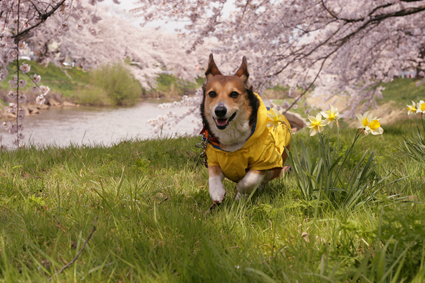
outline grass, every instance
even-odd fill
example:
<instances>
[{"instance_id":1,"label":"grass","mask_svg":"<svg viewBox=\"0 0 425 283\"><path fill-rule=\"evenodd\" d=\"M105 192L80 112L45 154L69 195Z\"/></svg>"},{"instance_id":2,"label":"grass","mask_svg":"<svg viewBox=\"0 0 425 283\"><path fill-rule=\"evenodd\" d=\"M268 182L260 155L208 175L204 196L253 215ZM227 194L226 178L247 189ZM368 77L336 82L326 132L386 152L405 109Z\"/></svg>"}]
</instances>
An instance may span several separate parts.
<instances>
[{"instance_id":1,"label":"grass","mask_svg":"<svg viewBox=\"0 0 425 283\"><path fill-rule=\"evenodd\" d=\"M139 82L133 77L129 68L124 63L116 62L116 63L104 65L90 71L90 82L89 84L79 88L75 93L71 95L74 101L80 104L91 105L113 106L118 105L134 105L142 95L143 89Z\"/></svg>"},{"instance_id":2,"label":"grass","mask_svg":"<svg viewBox=\"0 0 425 283\"><path fill-rule=\"evenodd\" d=\"M31 65L31 71L27 74L31 75L35 73L41 76L41 80L40 84L49 86L52 92L59 93L66 97L68 97L76 91L80 87L89 83L90 78L89 73L77 68L61 68L50 63L46 67L37 63L34 61L20 60L20 64L25 63ZM12 78L12 74L16 73L16 62L8 65L9 77ZM10 79L7 79L0 83L0 89L10 90L10 87L8 81ZM21 74L20 77L25 79L29 82L31 81L25 74ZM32 84L28 83L27 86L23 89L28 91Z\"/></svg>"},{"instance_id":3,"label":"grass","mask_svg":"<svg viewBox=\"0 0 425 283\"><path fill-rule=\"evenodd\" d=\"M228 196L219 209L206 216L202 215L212 203L208 193L208 175L199 157L199 150L194 145L200 141L199 137L188 138L123 141L111 147L70 146L66 148L50 147L39 149L31 147L13 151L0 152L1 165L0 170L0 280L4 282L47 282L51 276L53 282L330 282L422 282L425 278L425 222L425 188L424 169L396 149L403 135L411 131L401 122L396 125L386 127L383 136L361 138L355 145L352 166L362 157L364 151L373 147L377 156L375 174L384 175L391 174L392 178L409 177L402 181L385 187L371 204L352 210L331 210L317 202L304 200L300 191L296 189L296 181L293 173L271 183L265 191L256 193L250 201L235 202L236 189L232 182L224 181ZM94 224L96 231L75 263L58 275L54 275L59 269L74 258L93 229ZM318 144L317 136L310 138L306 129L294 136L294 143L298 145L301 140L310 147ZM354 129L341 129L340 144L348 149L354 136ZM411 199L396 201L391 195L406 196ZM329 132L329 140L336 143L336 133ZM408 120L414 124L421 125L419 120Z\"/></svg>"},{"instance_id":4,"label":"grass","mask_svg":"<svg viewBox=\"0 0 425 283\"><path fill-rule=\"evenodd\" d=\"M413 79L405 79L399 78L390 83L384 84L382 85L386 88L383 92L383 100L378 100L378 104L381 105L388 102L393 101L395 102L397 106L406 106L406 104L411 104L412 101L419 102L419 100L424 99L425 89L425 84L423 84L416 86L417 81Z\"/></svg>"},{"instance_id":5,"label":"grass","mask_svg":"<svg viewBox=\"0 0 425 283\"><path fill-rule=\"evenodd\" d=\"M389 83L381 83L385 88L382 93L384 98L376 100L379 107L390 102L391 108L398 108L398 107L407 109L406 104L412 104L412 101L418 102L424 99L425 91L425 83L418 86L415 84L419 81L412 79L402 78L398 78ZM281 105L285 99L291 104L296 99L287 97L288 92L287 89L278 85L275 88L269 89L264 93L269 95L275 104ZM306 100L304 97L296 104L298 109L291 108L290 111L298 113L305 116L305 108L304 104Z\"/></svg>"},{"instance_id":6,"label":"grass","mask_svg":"<svg viewBox=\"0 0 425 283\"><path fill-rule=\"evenodd\" d=\"M197 77L194 82L183 80L178 78L173 75L167 74L159 74L156 80L156 86L150 90L150 95L154 97L165 97L167 98L172 97L176 97L184 95L194 95L197 89L201 87L205 80L203 77Z\"/></svg>"},{"instance_id":7,"label":"grass","mask_svg":"<svg viewBox=\"0 0 425 283\"><path fill-rule=\"evenodd\" d=\"M175 98L184 95L194 95L196 91L204 82L204 78L197 77L194 82L179 79L173 75L165 74L159 74L156 80L156 85L152 89L146 90L138 83L124 66L124 63L105 65L87 72L77 68L61 68L50 63L48 66L40 65L34 61L20 60L20 64L26 63L31 66L30 76L35 73L41 76L41 80L40 84L49 86L52 93L59 94L77 103L85 105L107 106L116 105L133 105L138 98L159 97ZM9 78L0 83L0 90L8 91L10 88L8 81L16 71L16 62L8 66ZM29 82L23 91L27 93L32 85ZM24 73L19 76L30 82L30 80ZM0 100L0 106L5 103L1 98Z\"/></svg>"},{"instance_id":8,"label":"grass","mask_svg":"<svg viewBox=\"0 0 425 283\"><path fill-rule=\"evenodd\" d=\"M297 113L303 116L306 116L305 111L306 109L305 105L306 99L304 98L302 99L300 99L294 106L296 105L296 110L293 106L289 111ZM286 100L289 104L290 105L294 102L296 98L290 98L288 97L284 99L273 99L273 103L274 103L277 105L282 105L283 101ZM309 105L307 108L310 108Z\"/></svg>"}]
</instances>

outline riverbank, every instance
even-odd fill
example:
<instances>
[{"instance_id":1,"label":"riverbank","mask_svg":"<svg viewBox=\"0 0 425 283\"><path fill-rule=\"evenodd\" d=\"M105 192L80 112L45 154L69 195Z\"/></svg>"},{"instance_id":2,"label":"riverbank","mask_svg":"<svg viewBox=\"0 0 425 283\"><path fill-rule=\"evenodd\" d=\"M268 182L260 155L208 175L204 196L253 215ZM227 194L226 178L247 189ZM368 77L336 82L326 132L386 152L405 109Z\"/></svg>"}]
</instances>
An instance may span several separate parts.
<instances>
[{"instance_id":1,"label":"riverbank","mask_svg":"<svg viewBox=\"0 0 425 283\"><path fill-rule=\"evenodd\" d=\"M182 95L193 95L203 82L204 78L198 78L193 82L181 80L172 75L166 74L159 74L155 86L148 91L135 82L130 73L126 69L124 65L108 65L92 71L88 72L75 68L58 67L51 64L47 66L42 66L32 61L24 61L31 65L31 73L36 73L42 75L42 83L48 85L51 90L47 96L45 105L40 106L35 104L36 95L29 91L30 83L22 91L28 98L25 106L27 115L35 115L52 107L75 107L79 105L90 106L99 106L132 105L144 99L155 98L179 100ZM383 99L376 99L380 109L374 111L375 115L382 117L384 123L394 123L404 114L405 105L422 99L425 92L425 84L417 86L417 82L411 79L397 79L392 82L384 85ZM330 101L320 97L305 96L290 110L306 118L306 109L314 110L327 109L331 103L338 108L342 113L351 109L347 97L334 96ZM284 101L290 104L294 101L294 96L298 96L302 90L297 88L289 98L289 88L278 85L267 90L262 94L263 98L273 100L278 106ZM3 106L8 103L7 95L9 87L7 81L3 81L0 86L0 119L14 119L15 115L8 113ZM10 68L10 74L14 71L14 63Z\"/></svg>"},{"instance_id":2,"label":"riverbank","mask_svg":"<svg viewBox=\"0 0 425 283\"><path fill-rule=\"evenodd\" d=\"M199 156L201 150L195 147L200 137L188 138L123 141L112 146L72 146L64 148L49 146L41 149L31 148L0 152L0 180L1 242L0 273L7 282L30 281L46 281L53 276L53 282L215 282L318 282L325 278L331 282L393 281L420 282L424 281L425 195L424 169L397 150L402 135L409 135L411 129L420 124L419 119L405 127L403 121L386 128L383 136L366 136L355 144L353 159L342 175L342 183L347 182L356 163L368 149L375 148L375 179L392 173L390 181L406 176L402 181L387 185L375 195L375 201L352 210L332 209L325 202L306 201L297 186L297 180L293 173L271 183L265 191L256 193L250 201L235 202L236 188L232 182L224 181L227 192L225 202L214 212L204 217L204 212L211 204L208 188L208 175ZM307 129L294 136L293 145L300 146L300 140L312 147L318 147L318 137L309 137ZM342 127L339 140L341 152L350 147L355 130ZM73 259L82 248L78 260L58 275L53 275ZM325 129L330 139L336 144L336 130Z\"/></svg>"},{"instance_id":3,"label":"riverbank","mask_svg":"<svg viewBox=\"0 0 425 283\"><path fill-rule=\"evenodd\" d=\"M117 63L105 65L87 72L77 68L72 68L60 67L50 64L47 66L40 65L33 61L23 61L31 66L31 74L35 73L41 75L42 79L40 84L49 86L50 92L45 96L46 100L43 106L35 103L37 94L30 91L31 82L21 89L21 93L27 97L27 101L22 105L25 110L26 115L35 115L52 107L68 107L89 106L94 107L133 106L140 101L152 98L161 99L173 99L178 100L184 95L193 95L202 83L203 79L198 78L195 82L190 82L181 80L172 75L166 74L159 74L155 86L148 91L142 87L134 78L127 67L124 63ZM16 115L6 111L5 106L10 102L6 95L11 91L7 80L0 83L0 119L5 120L11 120L16 119ZM10 75L16 71L16 63L8 66Z\"/></svg>"},{"instance_id":4,"label":"riverbank","mask_svg":"<svg viewBox=\"0 0 425 283\"><path fill-rule=\"evenodd\" d=\"M197 78L192 82L179 79L172 75L168 74L158 74L156 81L152 87L148 89L142 87L139 82L134 79L125 62L107 64L89 71L85 71L77 68L63 67L56 66L52 64L45 66L32 61L21 60L21 63L25 63L31 66L30 74L37 74L41 76L41 80L40 85L44 85L49 86L50 91L46 98L53 97L57 101L66 101L71 103L89 106L113 106L118 105L129 106L133 105L141 99L158 98L180 98L184 95L194 95L196 91L203 83L204 78ZM0 84L0 101L9 102L6 98L6 93L11 90L7 79ZM32 95L30 88L32 84L28 82L27 86L20 90L25 94L30 98ZM15 63L8 66L9 75L16 72L16 65ZM34 101L33 99L28 99L29 102Z\"/></svg>"},{"instance_id":5,"label":"riverbank","mask_svg":"<svg viewBox=\"0 0 425 283\"><path fill-rule=\"evenodd\" d=\"M70 99L65 99L62 95L54 93L49 94L46 98L45 104L40 105L35 102L36 94L29 92L24 92L27 98L26 102L21 104L21 108L25 110L26 116L38 115L43 111L48 110L51 108L77 107L81 106L75 103ZM17 115L8 112L4 104L0 102L0 119L6 121L15 120ZM8 92L0 90L0 100L4 101L8 101L7 96Z\"/></svg>"}]
</instances>

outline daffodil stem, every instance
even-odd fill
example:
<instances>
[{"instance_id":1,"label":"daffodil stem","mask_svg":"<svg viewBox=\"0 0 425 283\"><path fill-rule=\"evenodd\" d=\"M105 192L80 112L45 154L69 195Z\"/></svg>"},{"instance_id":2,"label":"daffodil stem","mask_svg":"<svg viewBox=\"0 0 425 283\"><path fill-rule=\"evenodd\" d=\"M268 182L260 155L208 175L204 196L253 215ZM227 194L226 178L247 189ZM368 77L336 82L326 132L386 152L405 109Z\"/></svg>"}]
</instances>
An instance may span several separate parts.
<instances>
[{"instance_id":1,"label":"daffodil stem","mask_svg":"<svg viewBox=\"0 0 425 283\"><path fill-rule=\"evenodd\" d=\"M339 145L340 129L339 130L338 120L337 123L337 155L336 155L338 159L339 153L339 149L340 151Z\"/></svg>"},{"instance_id":2,"label":"daffodil stem","mask_svg":"<svg viewBox=\"0 0 425 283\"><path fill-rule=\"evenodd\" d=\"M423 113L421 113L421 119L424 132L425 130L425 126L423 117Z\"/></svg>"},{"instance_id":3,"label":"daffodil stem","mask_svg":"<svg viewBox=\"0 0 425 283\"><path fill-rule=\"evenodd\" d=\"M336 176L339 176L342 169L346 161L348 156L350 156L353 149L354 145L359 137L362 131L363 130L357 131L350 148L345 152L344 158L338 171Z\"/></svg>"}]
</instances>

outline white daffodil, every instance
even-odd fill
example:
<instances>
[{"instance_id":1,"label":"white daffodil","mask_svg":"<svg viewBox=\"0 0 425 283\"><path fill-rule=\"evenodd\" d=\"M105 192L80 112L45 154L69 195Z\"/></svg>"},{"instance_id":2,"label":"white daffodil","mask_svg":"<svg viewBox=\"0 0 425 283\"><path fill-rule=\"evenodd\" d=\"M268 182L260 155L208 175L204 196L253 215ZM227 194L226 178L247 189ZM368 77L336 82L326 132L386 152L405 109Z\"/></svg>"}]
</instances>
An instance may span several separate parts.
<instances>
[{"instance_id":1,"label":"white daffodil","mask_svg":"<svg viewBox=\"0 0 425 283\"><path fill-rule=\"evenodd\" d=\"M374 118L373 118L365 128L365 134L369 134L370 133L373 135L378 135L383 133L383 129L380 124L380 119Z\"/></svg>"},{"instance_id":2,"label":"white daffodil","mask_svg":"<svg viewBox=\"0 0 425 283\"><path fill-rule=\"evenodd\" d=\"M268 122L267 126L269 127L273 127L273 131L282 121L282 117L280 116L283 116L281 112L275 108L271 108L268 112L267 114Z\"/></svg>"},{"instance_id":3,"label":"white daffodil","mask_svg":"<svg viewBox=\"0 0 425 283\"><path fill-rule=\"evenodd\" d=\"M356 116L361 124L356 128L363 128L367 127L372 119L372 114L368 113L370 112L368 111L363 114L364 115L358 114Z\"/></svg>"},{"instance_id":4,"label":"white daffodil","mask_svg":"<svg viewBox=\"0 0 425 283\"><path fill-rule=\"evenodd\" d=\"M407 105L408 109L408 115L415 113L416 113L417 109L416 108L416 103L412 101L412 105Z\"/></svg>"},{"instance_id":5,"label":"white daffodil","mask_svg":"<svg viewBox=\"0 0 425 283\"><path fill-rule=\"evenodd\" d=\"M425 102L423 100L419 100L421 101L417 103L417 108L416 113L425 113Z\"/></svg>"},{"instance_id":6,"label":"white daffodil","mask_svg":"<svg viewBox=\"0 0 425 283\"><path fill-rule=\"evenodd\" d=\"M319 112L316 116L317 117L311 116L310 116L307 118L311 121L306 123L308 128L310 128L310 136L313 136L323 131L323 127L327 125L324 120L323 122L322 120L322 116Z\"/></svg>"},{"instance_id":7,"label":"white daffodil","mask_svg":"<svg viewBox=\"0 0 425 283\"><path fill-rule=\"evenodd\" d=\"M324 122L329 125L330 128L332 128L334 122L339 120L340 118L340 116L337 108L330 105L330 110L326 111L322 111L321 114L325 119L325 121Z\"/></svg>"}]
</instances>

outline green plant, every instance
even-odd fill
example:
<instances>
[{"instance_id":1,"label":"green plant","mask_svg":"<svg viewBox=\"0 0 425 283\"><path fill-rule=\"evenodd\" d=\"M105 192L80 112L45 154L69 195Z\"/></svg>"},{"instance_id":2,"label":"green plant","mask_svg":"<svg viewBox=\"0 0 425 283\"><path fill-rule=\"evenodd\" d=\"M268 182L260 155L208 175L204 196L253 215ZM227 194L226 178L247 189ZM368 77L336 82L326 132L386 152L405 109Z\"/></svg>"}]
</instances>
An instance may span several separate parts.
<instances>
[{"instance_id":1,"label":"green plant","mask_svg":"<svg viewBox=\"0 0 425 283\"><path fill-rule=\"evenodd\" d=\"M90 77L89 73L78 68L66 68L55 65L51 63L47 64L49 65L39 64L35 61L19 60L20 63L25 63L31 66L31 72L41 76L41 85L48 85L52 93L59 93L66 97L71 96L81 87L90 83ZM10 90L10 86L7 79L0 83L0 89ZM14 63L7 66L9 74L16 72L16 64ZM30 91L31 84L28 84L21 90L26 91Z\"/></svg>"},{"instance_id":2,"label":"green plant","mask_svg":"<svg viewBox=\"0 0 425 283\"><path fill-rule=\"evenodd\" d=\"M135 103L142 93L142 89L140 84L132 75L129 69L122 63L116 63L112 64L108 64L96 69L91 72L91 84L104 90L111 101L112 105L134 105Z\"/></svg>"},{"instance_id":3,"label":"green plant","mask_svg":"<svg viewBox=\"0 0 425 283\"><path fill-rule=\"evenodd\" d=\"M156 80L156 86L151 89L151 91L155 96L159 96L174 97L178 96L194 94L197 89L202 85L205 79L201 77L197 77L194 82L184 80L180 79L175 76L171 74L159 74Z\"/></svg>"},{"instance_id":4,"label":"green plant","mask_svg":"<svg viewBox=\"0 0 425 283\"><path fill-rule=\"evenodd\" d=\"M339 146L334 147L326 136L319 135L319 143L314 150L300 141L301 151L294 145L288 153L291 165L296 177L297 186L300 190L304 198L308 201L314 200L323 201L333 208L352 209L357 206L363 204L373 201L376 193L382 189L384 182L388 177L380 178L375 173L375 169L376 163L373 151L366 151L352 169L346 165L353 155L353 148L361 133L359 130L355 136L351 145L343 154L339 154Z\"/></svg>"},{"instance_id":5,"label":"green plant","mask_svg":"<svg viewBox=\"0 0 425 283\"><path fill-rule=\"evenodd\" d=\"M403 135L403 140L400 144L398 148L399 150L403 152L408 156L419 163L420 165L425 167L425 140L423 134L420 129L421 128L417 127L417 131L412 130L412 132L411 137L407 137ZM425 127L423 119L422 122L423 130L425 133Z\"/></svg>"},{"instance_id":6,"label":"green plant","mask_svg":"<svg viewBox=\"0 0 425 283\"><path fill-rule=\"evenodd\" d=\"M324 209L315 214L317 200L305 201L297 185L296 174L288 174L283 178L270 182L267 189L254 195L249 202L234 202L237 191L233 182L224 181L228 196L218 210L207 216L202 215L212 202L208 192L208 173L198 158L200 152L195 147L200 137L187 137L124 141L108 147L102 145L57 147L49 146L44 148L27 146L18 150L0 152L0 269L0 282L48 282L53 275L52 282L219 282L360 282L378 282L377 277L389 283L395 278L400 282L424 282L424 252L420 253L419 246L412 246L402 255L417 232L423 239L425 182L419 178L424 173L411 158L395 158L380 149L398 145L399 135L388 134L384 138L359 138L353 150L359 153L372 146L386 159L376 160L375 175L386 175L386 165L405 171L409 178L392 186L390 190L398 194L402 190L415 197L415 203L394 202L390 200L375 202L356 210ZM301 140L314 149L320 141L315 137L308 139L308 132L303 130L298 132L292 143L300 149ZM93 219L97 229L76 262L57 276L53 274L75 257L93 229ZM340 147L348 148L352 141L352 129L341 129ZM331 145L338 142L336 134L329 131ZM375 195L380 199L387 197L384 189ZM341 177L341 182L348 182L349 175L346 171ZM354 165L347 163L347 170L351 170ZM361 148L365 140L368 146ZM392 242L384 249L391 237ZM381 218L381 207L385 211ZM400 265L402 270L396 277ZM409 130L402 129L404 135Z\"/></svg>"},{"instance_id":7,"label":"green plant","mask_svg":"<svg viewBox=\"0 0 425 283\"><path fill-rule=\"evenodd\" d=\"M73 100L77 103L80 104L94 106L109 106L114 104L114 102L108 95L107 91L101 87L92 85L87 85L83 87L82 87L72 95Z\"/></svg>"}]
</instances>

